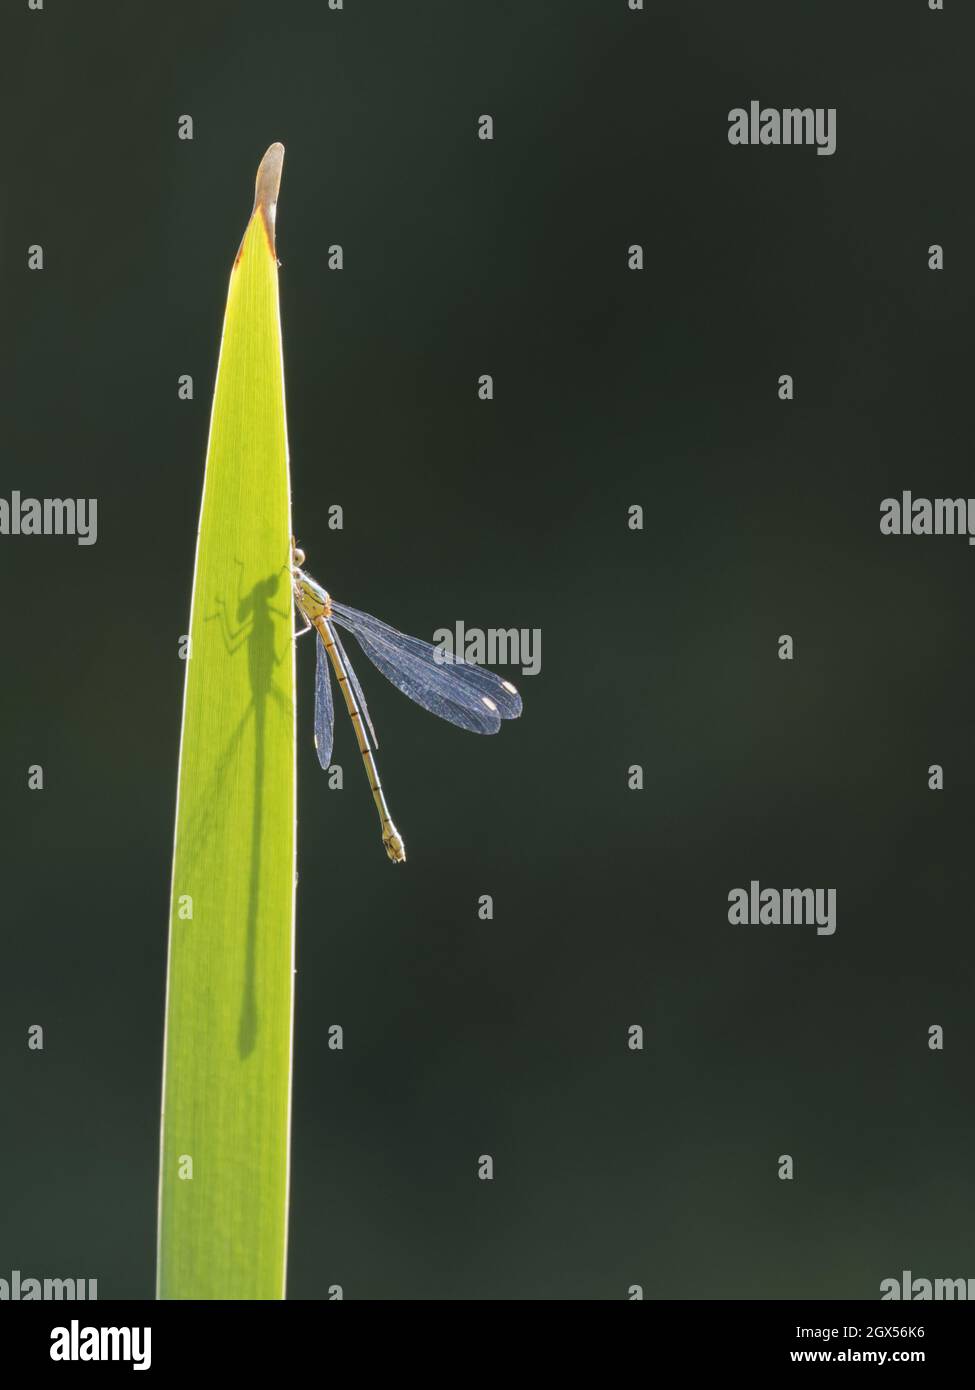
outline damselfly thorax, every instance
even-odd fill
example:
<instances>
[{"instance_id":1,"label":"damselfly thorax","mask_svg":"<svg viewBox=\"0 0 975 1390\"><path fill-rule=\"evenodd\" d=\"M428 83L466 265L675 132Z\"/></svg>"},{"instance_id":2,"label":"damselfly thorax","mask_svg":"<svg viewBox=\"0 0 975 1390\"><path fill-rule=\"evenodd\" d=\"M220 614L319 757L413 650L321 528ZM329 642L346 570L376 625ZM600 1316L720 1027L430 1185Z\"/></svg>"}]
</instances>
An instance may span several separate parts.
<instances>
[{"instance_id":1,"label":"damselfly thorax","mask_svg":"<svg viewBox=\"0 0 975 1390\"><path fill-rule=\"evenodd\" d=\"M319 617L329 617L331 613L331 598L325 590L299 568L293 566L292 570L296 604L300 612L312 623ZM303 551L297 550L296 555L304 559Z\"/></svg>"}]
</instances>

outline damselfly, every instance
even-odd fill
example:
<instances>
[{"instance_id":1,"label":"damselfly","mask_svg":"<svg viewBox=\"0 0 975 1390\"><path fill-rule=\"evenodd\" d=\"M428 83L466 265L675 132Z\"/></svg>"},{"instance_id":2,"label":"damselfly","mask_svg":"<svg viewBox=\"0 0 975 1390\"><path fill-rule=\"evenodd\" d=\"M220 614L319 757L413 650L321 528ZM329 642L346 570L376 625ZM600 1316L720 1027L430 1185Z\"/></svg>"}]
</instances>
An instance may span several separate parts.
<instances>
[{"instance_id":1,"label":"damselfly","mask_svg":"<svg viewBox=\"0 0 975 1390\"><path fill-rule=\"evenodd\" d=\"M314 732L318 763L326 770L331 762L334 721L329 662L343 694L381 822L382 838L389 858L398 864L406 860L404 841L392 821L382 789L374 756L378 743L361 688L335 628L336 623L353 634L366 656L393 685L416 703L442 719L482 735L497 733L502 720L519 717L523 705L515 686L494 673L417 638L406 635L370 615L336 602L303 568L306 556L293 539L291 568L295 606L306 622L296 636L315 628L317 633Z\"/></svg>"}]
</instances>

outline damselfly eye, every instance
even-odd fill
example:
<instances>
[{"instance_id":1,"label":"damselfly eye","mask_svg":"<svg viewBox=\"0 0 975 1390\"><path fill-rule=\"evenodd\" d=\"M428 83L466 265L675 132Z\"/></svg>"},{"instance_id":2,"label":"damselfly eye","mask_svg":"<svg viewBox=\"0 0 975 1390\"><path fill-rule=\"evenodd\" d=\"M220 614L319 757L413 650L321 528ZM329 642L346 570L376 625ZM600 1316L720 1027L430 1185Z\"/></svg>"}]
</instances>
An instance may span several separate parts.
<instances>
[{"instance_id":1,"label":"damselfly eye","mask_svg":"<svg viewBox=\"0 0 975 1390\"><path fill-rule=\"evenodd\" d=\"M306 557L305 552L296 546L293 553L293 558L294 564L300 567L304 565Z\"/></svg>"}]
</instances>

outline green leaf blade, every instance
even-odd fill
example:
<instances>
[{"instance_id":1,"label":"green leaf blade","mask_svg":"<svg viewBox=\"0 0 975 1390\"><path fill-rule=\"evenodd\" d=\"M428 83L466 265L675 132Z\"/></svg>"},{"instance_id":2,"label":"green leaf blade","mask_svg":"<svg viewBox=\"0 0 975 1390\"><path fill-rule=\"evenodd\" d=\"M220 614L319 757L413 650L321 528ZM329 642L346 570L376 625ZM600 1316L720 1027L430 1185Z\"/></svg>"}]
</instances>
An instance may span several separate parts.
<instances>
[{"instance_id":1,"label":"green leaf blade","mask_svg":"<svg viewBox=\"0 0 975 1390\"><path fill-rule=\"evenodd\" d=\"M290 494L277 277L273 224L282 149L273 145L260 166L255 207L231 274L208 444L185 687L172 893L161 1146L158 1294L161 1298L283 1298L287 1224L294 960L295 820L295 709L293 631L289 582Z\"/></svg>"}]
</instances>

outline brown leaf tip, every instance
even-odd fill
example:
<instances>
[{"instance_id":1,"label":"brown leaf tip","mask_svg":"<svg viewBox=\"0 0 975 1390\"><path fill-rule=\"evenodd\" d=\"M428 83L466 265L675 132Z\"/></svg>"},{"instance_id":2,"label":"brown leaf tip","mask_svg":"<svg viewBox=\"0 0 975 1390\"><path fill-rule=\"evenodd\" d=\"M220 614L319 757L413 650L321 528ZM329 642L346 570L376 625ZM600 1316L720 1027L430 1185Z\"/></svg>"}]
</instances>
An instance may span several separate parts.
<instances>
[{"instance_id":1,"label":"brown leaf tip","mask_svg":"<svg viewBox=\"0 0 975 1390\"><path fill-rule=\"evenodd\" d=\"M261 211L271 250L275 252L275 227L276 209L285 151L282 143L276 141L267 150L260 163L256 177L254 211Z\"/></svg>"}]
</instances>

